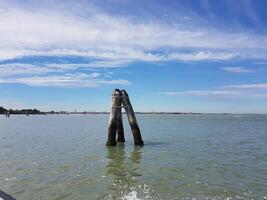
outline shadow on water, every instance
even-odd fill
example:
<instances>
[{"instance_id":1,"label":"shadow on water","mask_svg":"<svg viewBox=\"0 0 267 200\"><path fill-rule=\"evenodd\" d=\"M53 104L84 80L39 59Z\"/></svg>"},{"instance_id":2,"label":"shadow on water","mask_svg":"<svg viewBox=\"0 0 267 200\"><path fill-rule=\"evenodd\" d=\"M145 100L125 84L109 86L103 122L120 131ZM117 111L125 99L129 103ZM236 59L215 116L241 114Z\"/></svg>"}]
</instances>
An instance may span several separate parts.
<instances>
[{"instance_id":1,"label":"shadow on water","mask_svg":"<svg viewBox=\"0 0 267 200\"><path fill-rule=\"evenodd\" d=\"M124 144L120 144L116 147L107 147L107 153L106 158L109 160L106 166L106 175L112 178L112 183L108 189L108 194L105 194L105 197L100 197L100 199L123 199L123 197L131 192L133 187L136 182L136 177L139 177L143 175L139 171L140 164L142 156L142 151L143 147L134 147L128 158L126 153Z\"/></svg>"}]
</instances>

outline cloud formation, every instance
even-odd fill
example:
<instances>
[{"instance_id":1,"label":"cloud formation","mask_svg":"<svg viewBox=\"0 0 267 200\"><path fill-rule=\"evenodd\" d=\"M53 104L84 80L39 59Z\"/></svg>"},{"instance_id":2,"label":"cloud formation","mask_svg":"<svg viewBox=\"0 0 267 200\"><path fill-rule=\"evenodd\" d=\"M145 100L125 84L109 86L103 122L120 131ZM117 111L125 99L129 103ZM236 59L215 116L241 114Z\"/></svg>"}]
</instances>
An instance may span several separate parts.
<instances>
[{"instance_id":1,"label":"cloud formation","mask_svg":"<svg viewBox=\"0 0 267 200\"><path fill-rule=\"evenodd\" d=\"M137 17L133 18L127 14L113 15L89 2L78 1L74 3L59 1L45 1L37 3L29 1L23 2L15 0L5 0L0 2L0 72L1 83L19 83L38 86L46 85L51 86L96 86L102 84L127 84L131 82L123 79L111 80L106 76L94 78L87 73L86 77L81 78L85 73L81 73L78 69L124 67L135 62L157 62L180 61L186 62L195 61L221 61L237 59L256 59L265 60L267 55L267 35L261 35L250 32L238 31L229 32L203 25L195 26L194 22L191 17L181 16L172 22L165 22L158 20L143 20ZM44 56L66 59L70 57L79 57L89 62L85 63L31 63L20 63L16 60L30 58L35 62L35 58ZM226 67L222 70L235 73L248 73L248 69L240 67ZM84 83L78 85L79 81Z\"/></svg>"},{"instance_id":2,"label":"cloud formation","mask_svg":"<svg viewBox=\"0 0 267 200\"><path fill-rule=\"evenodd\" d=\"M266 36L252 34L241 32L233 33L229 33L221 31L215 31L210 28L204 27L195 29L193 26L178 23L176 24L144 21L138 20L134 21L126 15L124 16L115 16L105 13L99 9L90 4L86 10L81 10L85 15L77 15L77 10L66 6L65 11L53 9L53 4L49 7L33 7L21 6L21 4L14 4L4 1L1 6L0 20L0 60L13 59L28 56L78 56L105 60L112 60L112 62L155 61L167 61L171 60L186 61L219 60L227 60L235 58L243 58L248 56L255 58L265 58L266 54L267 44ZM258 50L262 54L257 54Z\"/></svg>"}]
</instances>

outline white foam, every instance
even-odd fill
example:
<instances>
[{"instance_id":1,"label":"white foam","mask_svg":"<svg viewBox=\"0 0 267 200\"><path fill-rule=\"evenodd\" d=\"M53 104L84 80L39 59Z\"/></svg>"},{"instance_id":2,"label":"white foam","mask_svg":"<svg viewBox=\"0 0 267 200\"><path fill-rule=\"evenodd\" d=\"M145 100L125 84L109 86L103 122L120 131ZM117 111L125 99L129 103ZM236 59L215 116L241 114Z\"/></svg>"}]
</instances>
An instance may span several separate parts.
<instances>
[{"instance_id":1,"label":"white foam","mask_svg":"<svg viewBox=\"0 0 267 200\"><path fill-rule=\"evenodd\" d=\"M123 200L143 200L137 197L137 192L135 191L131 191L130 193L126 194L123 198Z\"/></svg>"},{"instance_id":2,"label":"white foam","mask_svg":"<svg viewBox=\"0 0 267 200\"><path fill-rule=\"evenodd\" d=\"M10 178L6 178L4 179L5 181L14 180L16 179L16 177L12 177Z\"/></svg>"}]
</instances>

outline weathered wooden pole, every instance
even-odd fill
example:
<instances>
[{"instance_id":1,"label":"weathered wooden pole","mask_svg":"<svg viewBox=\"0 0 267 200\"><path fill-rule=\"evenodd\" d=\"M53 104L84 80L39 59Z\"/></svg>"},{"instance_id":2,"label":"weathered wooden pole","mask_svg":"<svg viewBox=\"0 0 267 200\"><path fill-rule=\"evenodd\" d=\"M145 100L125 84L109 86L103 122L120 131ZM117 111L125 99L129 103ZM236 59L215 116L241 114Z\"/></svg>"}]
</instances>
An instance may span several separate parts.
<instances>
[{"instance_id":1,"label":"weathered wooden pole","mask_svg":"<svg viewBox=\"0 0 267 200\"><path fill-rule=\"evenodd\" d=\"M122 102L126 112L129 123L130 124L134 139L135 146L136 145L142 146L144 144L137 121L137 120L135 116L133 108L129 99L129 97L126 91L125 90L121 90L122 98Z\"/></svg>"},{"instance_id":2,"label":"weathered wooden pole","mask_svg":"<svg viewBox=\"0 0 267 200\"><path fill-rule=\"evenodd\" d=\"M125 142L124 132L123 123L121 108L120 106L118 113L119 111L119 118L117 124L117 142ZM121 97L121 103L122 101L122 95Z\"/></svg>"},{"instance_id":3,"label":"weathered wooden pole","mask_svg":"<svg viewBox=\"0 0 267 200\"><path fill-rule=\"evenodd\" d=\"M108 136L108 140L106 144L109 146L114 146L117 144L116 141L116 133L120 134L120 136L123 132L122 119L121 112L122 94L120 90L119 89L115 89L112 94L112 99L110 115L109 121ZM120 127L119 128L120 121L121 123ZM122 130L121 132L121 128L122 126Z\"/></svg>"}]
</instances>

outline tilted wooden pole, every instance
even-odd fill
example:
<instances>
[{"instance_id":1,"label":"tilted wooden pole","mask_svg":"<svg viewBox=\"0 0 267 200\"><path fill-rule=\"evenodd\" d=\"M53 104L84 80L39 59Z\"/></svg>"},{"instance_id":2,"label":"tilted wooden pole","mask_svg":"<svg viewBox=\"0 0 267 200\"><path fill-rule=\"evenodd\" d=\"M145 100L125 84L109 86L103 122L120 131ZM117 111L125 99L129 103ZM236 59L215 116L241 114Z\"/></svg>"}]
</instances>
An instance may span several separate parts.
<instances>
[{"instance_id":1,"label":"tilted wooden pole","mask_svg":"<svg viewBox=\"0 0 267 200\"><path fill-rule=\"evenodd\" d=\"M125 90L121 90L122 98L122 102L126 112L131 129L133 134L134 140L135 145L139 145L142 146L144 144L137 121L136 117L135 116L133 108L129 99L129 97L126 91Z\"/></svg>"},{"instance_id":2,"label":"tilted wooden pole","mask_svg":"<svg viewBox=\"0 0 267 200\"><path fill-rule=\"evenodd\" d=\"M108 140L106 144L106 145L111 146L115 146L116 144L116 134L117 132L121 134L121 129L120 127L118 132L118 128L119 122L122 117L121 116L121 111L122 95L121 91L119 89L115 89L112 94L112 99L110 115L109 121L108 136Z\"/></svg>"}]
</instances>

